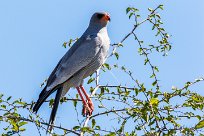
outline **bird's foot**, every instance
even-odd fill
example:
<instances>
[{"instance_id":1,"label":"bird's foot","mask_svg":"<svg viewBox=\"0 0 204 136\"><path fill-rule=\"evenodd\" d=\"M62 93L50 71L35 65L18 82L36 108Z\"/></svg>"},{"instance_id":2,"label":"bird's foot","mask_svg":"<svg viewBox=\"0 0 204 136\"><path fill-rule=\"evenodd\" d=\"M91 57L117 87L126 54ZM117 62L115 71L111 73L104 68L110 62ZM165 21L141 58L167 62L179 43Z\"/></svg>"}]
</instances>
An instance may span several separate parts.
<instances>
[{"instance_id":1,"label":"bird's foot","mask_svg":"<svg viewBox=\"0 0 204 136\"><path fill-rule=\"evenodd\" d=\"M88 105L91 111L91 114L93 112L94 108L94 106L92 100L90 100L92 99L88 100Z\"/></svg>"},{"instance_id":2,"label":"bird's foot","mask_svg":"<svg viewBox=\"0 0 204 136\"><path fill-rule=\"evenodd\" d=\"M82 114L84 117L89 116L93 115L92 114L92 111L91 110L88 106L84 105L83 104Z\"/></svg>"},{"instance_id":3,"label":"bird's foot","mask_svg":"<svg viewBox=\"0 0 204 136\"><path fill-rule=\"evenodd\" d=\"M91 116L94 109L94 106L92 101L90 100L89 99L86 105L83 105L82 114L84 116L89 116L87 115Z\"/></svg>"}]
</instances>

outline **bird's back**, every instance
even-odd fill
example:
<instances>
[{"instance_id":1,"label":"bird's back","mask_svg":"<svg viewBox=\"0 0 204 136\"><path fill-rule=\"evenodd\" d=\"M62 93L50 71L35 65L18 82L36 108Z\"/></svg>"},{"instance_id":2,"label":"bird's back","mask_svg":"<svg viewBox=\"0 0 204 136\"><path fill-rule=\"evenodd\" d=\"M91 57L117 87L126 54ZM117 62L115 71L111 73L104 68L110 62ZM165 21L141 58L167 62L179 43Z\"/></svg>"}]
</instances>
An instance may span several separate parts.
<instances>
[{"instance_id":1,"label":"bird's back","mask_svg":"<svg viewBox=\"0 0 204 136\"><path fill-rule=\"evenodd\" d=\"M81 80L90 75L98 69L104 62L108 53L109 45L110 44L106 28L105 28L98 31L100 32L94 33L84 34L63 57L58 64L50 76L47 83L48 88L51 89L60 84L62 84L67 81L72 79L74 76L78 76L77 81L78 79L78 84L76 80L75 83L69 86L73 86L77 85L82 82Z\"/></svg>"}]
</instances>

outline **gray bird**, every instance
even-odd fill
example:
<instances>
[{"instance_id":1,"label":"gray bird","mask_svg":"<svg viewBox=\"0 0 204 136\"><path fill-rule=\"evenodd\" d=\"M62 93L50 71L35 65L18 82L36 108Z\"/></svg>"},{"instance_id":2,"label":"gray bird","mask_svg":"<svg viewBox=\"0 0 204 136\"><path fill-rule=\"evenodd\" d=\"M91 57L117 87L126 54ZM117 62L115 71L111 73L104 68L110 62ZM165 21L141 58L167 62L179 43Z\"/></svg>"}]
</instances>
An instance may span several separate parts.
<instances>
[{"instance_id":1,"label":"gray bird","mask_svg":"<svg viewBox=\"0 0 204 136\"><path fill-rule=\"evenodd\" d=\"M60 60L55 68L52 72L47 81L46 85L40 94L38 99L32 111L37 112L43 103L53 92L57 91L54 102L53 108L50 117L49 123L51 127L48 127L49 130L52 130L52 126L54 125L54 121L59 103L61 97L65 95L71 87L75 87L77 90L82 100L84 108L82 114L85 115L91 115L94 109L93 103L86 92L83 86L83 80L87 77L94 73L96 70L100 68L105 61L107 57L110 44L110 42L107 30L107 24L110 20L110 15L105 12L95 12L92 16L88 27L81 37L77 40L74 44Z\"/></svg>"}]
</instances>

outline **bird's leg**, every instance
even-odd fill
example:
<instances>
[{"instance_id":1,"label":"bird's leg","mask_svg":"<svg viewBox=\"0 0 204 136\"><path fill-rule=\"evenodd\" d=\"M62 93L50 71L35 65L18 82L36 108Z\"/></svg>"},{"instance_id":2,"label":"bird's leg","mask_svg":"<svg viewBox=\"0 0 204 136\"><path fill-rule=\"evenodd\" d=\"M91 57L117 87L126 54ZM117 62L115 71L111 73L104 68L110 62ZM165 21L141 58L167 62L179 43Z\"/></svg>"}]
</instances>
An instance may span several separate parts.
<instances>
[{"instance_id":1,"label":"bird's leg","mask_svg":"<svg viewBox=\"0 0 204 136\"><path fill-rule=\"evenodd\" d=\"M91 111L83 96L81 92L79 87L76 87L77 90L82 100L84 107L82 113L85 117L87 115L86 110L87 108L88 110L90 115Z\"/></svg>"},{"instance_id":2,"label":"bird's leg","mask_svg":"<svg viewBox=\"0 0 204 136\"><path fill-rule=\"evenodd\" d=\"M94 109L94 106L92 101L86 92L83 86L81 84L80 87L86 98L88 102L88 105L91 110L91 115Z\"/></svg>"}]
</instances>

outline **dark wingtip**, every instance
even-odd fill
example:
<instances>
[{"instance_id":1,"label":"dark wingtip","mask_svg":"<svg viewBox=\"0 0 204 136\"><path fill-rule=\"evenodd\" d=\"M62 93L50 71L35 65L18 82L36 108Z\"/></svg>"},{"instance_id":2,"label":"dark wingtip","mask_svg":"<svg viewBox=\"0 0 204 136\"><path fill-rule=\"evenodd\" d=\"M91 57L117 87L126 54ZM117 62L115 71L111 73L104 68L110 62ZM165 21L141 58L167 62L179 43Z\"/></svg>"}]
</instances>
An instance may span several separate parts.
<instances>
[{"instance_id":1,"label":"dark wingtip","mask_svg":"<svg viewBox=\"0 0 204 136\"><path fill-rule=\"evenodd\" d=\"M34 106L32 110L34 113L37 113L39 109L39 108L38 104L39 106L38 101Z\"/></svg>"},{"instance_id":2,"label":"dark wingtip","mask_svg":"<svg viewBox=\"0 0 204 136\"><path fill-rule=\"evenodd\" d=\"M32 110L33 110L34 113L37 113L42 104L45 100L47 97L45 91L46 93L46 85L43 90L41 92L37 101L34 106Z\"/></svg>"},{"instance_id":3,"label":"dark wingtip","mask_svg":"<svg viewBox=\"0 0 204 136\"><path fill-rule=\"evenodd\" d=\"M61 96L62 92L62 87L61 87L59 88L58 88L55 98L53 108L51 112L49 123L49 125L47 129L47 132L51 132L53 128L54 124L54 122L57 111Z\"/></svg>"}]
</instances>

